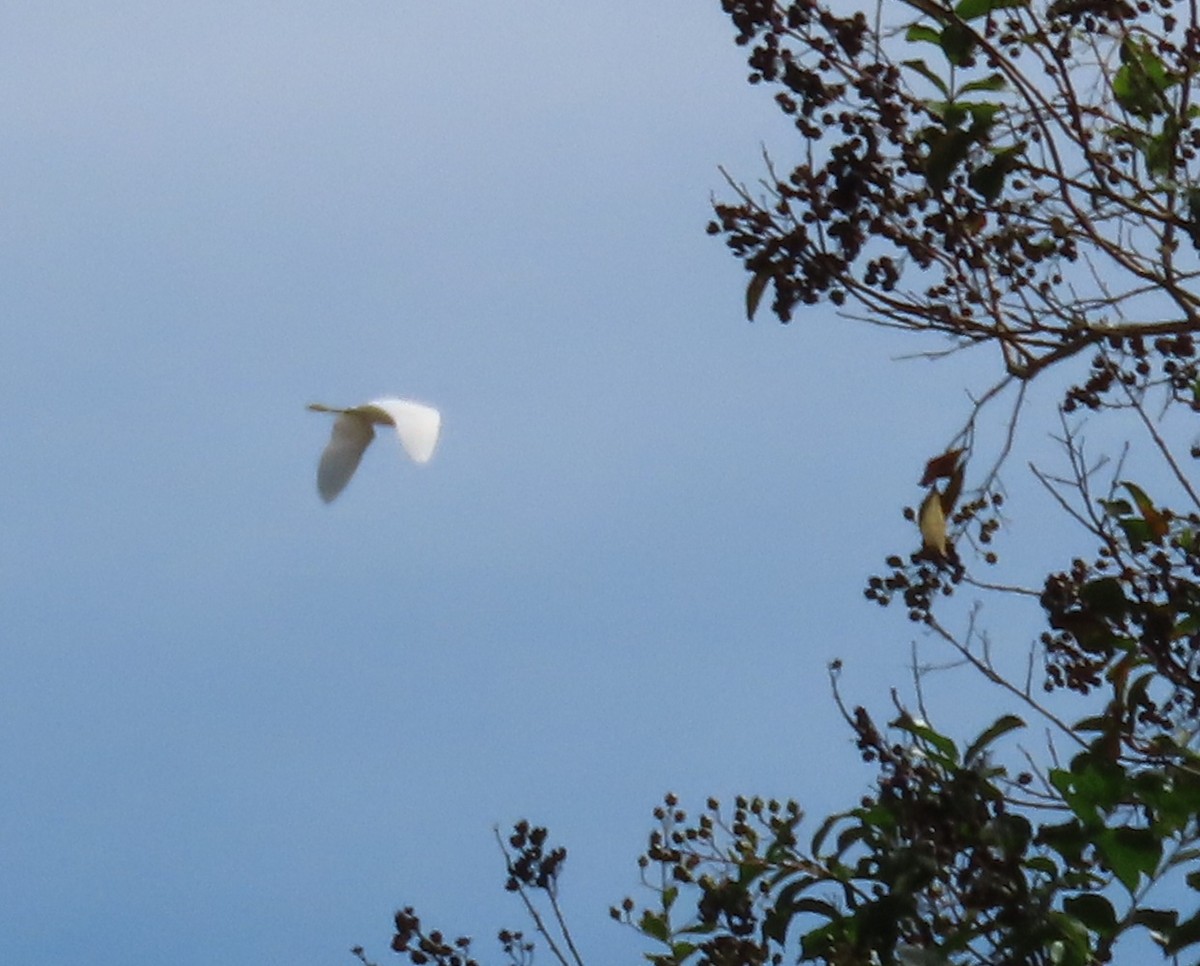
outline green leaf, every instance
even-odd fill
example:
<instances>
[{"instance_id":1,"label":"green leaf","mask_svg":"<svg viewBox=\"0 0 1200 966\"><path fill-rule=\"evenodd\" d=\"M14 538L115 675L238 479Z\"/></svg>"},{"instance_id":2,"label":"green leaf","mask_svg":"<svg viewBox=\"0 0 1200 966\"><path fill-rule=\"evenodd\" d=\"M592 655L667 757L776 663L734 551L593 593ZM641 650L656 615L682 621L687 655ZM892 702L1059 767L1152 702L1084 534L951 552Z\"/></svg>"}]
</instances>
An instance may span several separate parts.
<instances>
[{"instance_id":1,"label":"green leaf","mask_svg":"<svg viewBox=\"0 0 1200 966\"><path fill-rule=\"evenodd\" d=\"M800 893L817 881L810 876L802 880L790 883L780 891L771 910L763 919L762 930L765 937L781 945L785 943L788 929L795 915L803 913L819 915L831 921L839 917L840 913L837 908L828 902L814 898L800 897Z\"/></svg>"},{"instance_id":2,"label":"green leaf","mask_svg":"<svg viewBox=\"0 0 1200 966\"><path fill-rule=\"evenodd\" d=\"M1052 878L1057 878L1059 874L1059 867L1052 859L1047 856L1041 855L1034 855L1027 858L1025 863L1027 868L1034 871L1043 873Z\"/></svg>"},{"instance_id":3,"label":"green leaf","mask_svg":"<svg viewBox=\"0 0 1200 966\"><path fill-rule=\"evenodd\" d=\"M1132 497L1149 529L1152 539L1157 541L1165 537L1169 529L1165 519L1160 511L1156 509L1153 503L1144 491L1132 482L1123 481L1122 484Z\"/></svg>"},{"instance_id":4,"label":"green leaf","mask_svg":"<svg viewBox=\"0 0 1200 966\"><path fill-rule=\"evenodd\" d=\"M811 898L804 898L795 903L793 911L820 915L831 920L839 917L841 913L837 907L830 903L822 900Z\"/></svg>"},{"instance_id":5,"label":"green leaf","mask_svg":"<svg viewBox=\"0 0 1200 966\"><path fill-rule=\"evenodd\" d=\"M999 73L993 73L987 77L968 82L958 89L959 96L974 91L1000 91L1006 89L1007 83L1005 76Z\"/></svg>"},{"instance_id":6,"label":"green leaf","mask_svg":"<svg viewBox=\"0 0 1200 966\"><path fill-rule=\"evenodd\" d=\"M806 933L801 940L801 961L809 961L819 959L840 939L846 930L843 919L839 919Z\"/></svg>"},{"instance_id":7,"label":"green leaf","mask_svg":"<svg viewBox=\"0 0 1200 966\"><path fill-rule=\"evenodd\" d=\"M991 844L998 844L1009 856L1022 856L1026 850L1032 837L1032 827L1028 819L1020 815L1006 814L996 817L986 828L987 835L981 832L981 840L986 839Z\"/></svg>"},{"instance_id":8,"label":"green leaf","mask_svg":"<svg viewBox=\"0 0 1200 966\"><path fill-rule=\"evenodd\" d=\"M1156 104L1154 99L1139 81L1138 69L1129 65L1119 68L1114 76L1112 87L1114 98L1124 110L1141 117L1153 116Z\"/></svg>"},{"instance_id":9,"label":"green leaf","mask_svg":"<svg viewBox=\"0 0 1200 966\"><path fill-rule=\"evenodd\" d=\"M1160 93L1164 92L1176 82L1176 78L1170 74L1152 46L1145 42L1137 43L1127 36L1123 41L1121 51L1122 61L1137 65L1141 69L1146 83L1154 90Z\"/></svg>"},{"instance_id":10,"label":"green leaf","mask_svg":"<svg viewBox=\"0 0 1200 966\"><path fill-rule=\"evenodd\" d=\"M1095 809L1107 814L1123 800L1128 789L1125 771L1120 765L1089 753L1081 753L1073 759L1069 774L1069 781L1060 786L1059 782L1052 781L1080 818L1086 818L1095 814Z\"/></svg>"},{"instance_id":11,"label":"green leaf","mask_svg":"<svg viewBox=\"0 0 1200 966\"><path fill-rule=\"evenodd\" d=\"M1115 99L1123 109L1143 119L1167 113L1170 107L1163 93L1177 81L1168 71L1161 60L1149 45L1137 42L1127 37L1123 40L1120 50L1122 65L1113 76L1112 91Z\"/></svg>"},{"instance_id":12,"label":"green leaf","mask_svg":"<svg viewBox=\"0 0 1200 966\"><path fill-rule=\"evenodd\" d=\"M965 106L955 101L949 101L938 104L938 112L944 125L948 128L961 128L969 115Z\"/></svg>"},{"instance_id":13,"label":"green leaf","mask_svg":"<svg viewBox=\"0 0 1200 966\"><path fill-rule=\"evenodd\" d=\"M1120 580L1114 577L1105 577L1093 580L1083 585L1080 590L1080 598L1090 611L1099 616L1120 619L1126 615L1129 604Z\"/></svg>"},{"instance_id":14,"label":"green leaf","mask_svg":"<svg viewBox=\"0 0 1200 966\"><path fill-rule=\"evenodd\" d=\"M1038 840L1056 852L1070 865L1076 866L1082 863L1082 852L1090 843L1090 834L1078 820L1071 820L1061 824L1041 826L1038 833Z\"/></svg>"},{"instance_id":15,"label":"green leaf","mask_svg":"<svg viewBox=\"0 0 1200 966\"><path fill-rule=\"evenodd\" d=\"M950 91L945 81L930 69L924 60L917 59L903 61L903 65L918 73L929 81L948 99L950 96Z\"/></svg>"},{"instance_id":16,"label":"green leaf","mask_svg":"<svg viewBox=\"0 0 1200 966\"><path fill-rule=\"evenodd\" d=\"M1147 929L1157 931L1165 934L1175 927L1179 914L1177 910L1166 910L1146 908L1135 909L1128 918L1132 924L1139 925Z\"/></svg>"},{"instance_id":17,"label":"green leaf","mask_svg":"<svg viewBox=\"0 0 1200 966\"><path fill-rule=\"evenodd\" d=\"M955 66L966 66L976 46L976 37L970 28L958 22L951 22L945 26L941 34L940 45L949 62Z\"/></svg>"},{"instance_id":18,"label":"green leaf","mask_svg":"<svg viewBox=\"0 0 1200 966\"><path fill-rule=\"evenodd\" d=\"M1086 610L1082 610L1054 616L1051 621L1052 627L1069 632L1084 650L1089 653L1110 657L1119 650L1125 649L1121 645L1128 645L1128 638L1117 636L1112 627L1100 617ZM1103 724L1093 730L1109 731L1108 718L1098 718Z\"/></svg>"},{"instance_id":19,"label":"green leaf","mask_svg":"<svg viewBox=\"0 0 1200 966\"><path fill-rule=\"evenodd\" d=\"M939 733L927 725L916 721L906 714L890 723L895 727L908 733L922 740L936 750L940 759L946 763L957 764L959 760L957 747L951 739Z\"/></svg>"},{"instance_id":20,"label":"green leaf","mask_svg":"<svg viewBox=\"0 0 1200 966\"><path fill-rule=\"evenodd\" d=\"M1118 764L1085 751L1075 756L1070 764L1070 775L1073 790L1080 800L1105 812L1112 811L1124 798L1128 789L1126 771Z\"/></svg>"},{"instance_id":21,"label":"green leaf","mask_svg":"<svg viewBox=\"0 0 1200 966\"><path fill-rule=\"evenodd\" d=\"M974 169L969 176L968 183L972 189L990 203L995 201L1003 191L1008 174L1016 167L1017 159L1008 153L997 156L990 162Z\"/></svg>"},{"instance_id":22,"label":"green leaf","mask_svg":"<svg viewBox=\"0 0 1200 966\"><path fill-rule=\"evenodd\" d=\"M1028 0L960 0L955 9L955 13L960 19L967 21L980 18L997 10L1008 8L1028 6Z\"/></svg>"},{"instance_id":23,"label":"green leaf","mask_svg":"<svg viewBox=\"0 0 1200 966\"><path fill-rule=\"evenodd\" d=\"M1122 884L1132 893L1136 891L1142 875L1152 877L1162 857L1162 842L1148 829L1119 827L1105 830L1095 839L1097 851Z\"/></svg>"},{"instance_id":24,"label":"green leaf","mask_svg":"<svg viewBox=\"0 0 1200 966\"><path fill-rule=\"evenodd\" d=\"M1126 489L1134 500L1135 503L1144 516L1149 512L1153 512L1153 503L1145 492L1136 484L1129 481L1121 481L1120 485Z\"/></svg>"},{"instance_id":25,"label":"green leaf","mask_svg":"<svg viewBox=\"0 0 1200 966\"><path fill-rule=\"evenodd\" d=\"M959 130L949 130L928 138L929 152L925 162L925 172L927 180L934 190L941 191L946 187L952 174L966 157L975 138L967 131Z\"/></svg>"},{"instance_id":26,"label":"green leaf","mask_svg":"<svg viewBox=\"0 0 1200 966\"><path fill-rule=\"evenodd\" d=\"M1153 537L1150 526L1144 520L1132 517L1128 517L1118 521L1130 547L1135 553L1144 550L1146 544L1152 541Z\"/></svg>"},{"instance_id":27,"label":"green leaf","mask_svg":"<svg viewBox=\"0 0 1200 966\"><path fill-rule=\"evenodd\" d=\"M1065 912L1074 917L1090 930L1103 938L1109 938L1114 935L1117 929L1117 917L1112 905L1105 897L1094 893L1085 893L1064 899L1063 906Z\"/></svg>"},{"instance_id":28,"label":"green leaf","mask_svg":"<svg viewBox=\"0 0 1200 966\"><path fill-rule=\"evenodd\" d=\"M1150 139L1144 149L1144 154L1149 172L1160 177L1167 177L1173 168L1180 135L1180 130L1177 120L1171 115L1164 119L1162 132Z\"/></svg>"},{"instance_id":29,"label":"green leaf","mask_svg":"<svg viewBox=\"0 0 1200 966\"><path fill-rule=\"evenodd\" d=\"M846 813L838 813L829 816L823 821L814 834L811 841L811 850L814 856L819 855L825 839L837 824L842 820L849 817Z\"/></svg>"},{"instance_id":30,"label":"green leaf","mask_svg":"<svg viewBox=\"0 0 1200 966\"><path fill-rule=\"evenodd\" d=\"M647 909L641 918L638 927L641 932L648 937L667 944L670 939L670 929L666 918L655 914Z\"/></svg>"},{"instance_id":31,"label":"green leaf","mask_svg":"<svg viewBox=\"0 0 1200 966\"><path fill-rule=\"evenodd\" d=\"M913 24L906 32L905 39L910 42L928 42L936 45L940 45L941 37L941 32L938 30L923 24Z\"/></svg>"},{"instance_id":32,"label":"green leaf","mask_svg":"<svg viewBox=\"0 0 1200 966\"><path fill-rule=\"evenodd\" d=\"M841 831L838 836L836 855L841 856L852 846L865 837L866 831L862 826L852 826Z\"/></svg>"},{"instance_id":33,"label":"green leaf","mask_svg":"<svg viewBox=\"0 0 1200 966\"><path fill-rule=\"evenodd\" d=\"M978 738L967 748L963 760L967 766L973 764L977 756L993 742L1004 735L1014 730L1025 727L1025 722L1018 716L1010 714L1003 716L982 732Z\"/></svg>"},{"instance_id":34,"label":"green leaf","mask_svg":"<svg viewBox=\"0 0 1200 966\"><path fill-rule=\"evenodd\" d=\"M1123 499L1107 500L1101 499L1097 501L1108 517L1116 519L1122 517L1127 516L1133 513L1133 506L1127 501ZM1200 380L1197 385L1200 386Z\"/></svg>"},{"instance_id":35,"label":"green leaf","mask_svg":"<svg viewBox=\"0 0 1200 966\"><path fill-rule=\"evenodd\" d=\"M1167 941L1163 951L1170 956L1188 946L1200 941L1200 912L1197 912L1182 923L1166 932Z\"/></svg>"},{"instance_id":36,"label":"green leaf","mask_svg":"<svg viewBox=\"0 0 1200 966\"><path fill-rule=\"evenodd\" d=\"M687 942L678 942L671 945L672 955L677 964L681 964L691 956L699 947L695 944Z\"/></svg>"},{"instance_id":37,"label":"green leaf","mask_svg":"<svg viewBox=\"0 0 1200 966\"><path fill-rule=\"evenodd\" d=\"M1073 725L1072 730L1084 733L1092 732L1099 733L1105 733L1111 729L1111 721L1107 716L1101 715L1097 715L1081 719Z\"/></svg>"},{"instance_id":38,"label":"green leaf","mask_svg":"<svg viewBox=\"0 0 1200 966\"><path fill-rule=\"evenodd\" d=\"M961 104L972 118L972 134L981 139L987 136L994 125L996 119L1004 109L1004 105L992 102L974 101ZM997 156L1017 156L1024 150L1023 146L1005 148L996 152Z\"/></svg>"},{"instance_id":39,"label":"green leaf","mask_svg":"<svg viewBox=\"0 0 1200 966\"><path fill-rule=\"evenodd\" d=\"M1200 778L1193 769L1188 769L1173 770L1171 780L1172 790L1171 803L1182 811L1188 811L1194 814L1200 814ZM1200 850L1197 850L1196 857L1200 859Z\"/></svg>"},{"instance_id":40,"label":"green leaf","mask_svg":"<svg viewBox=\"0 0 1200 966\"><path fill-rule=\"evenodd\" d=\"M1129 685L1126 696L1126 707L1133 708L1148 706L1148 694L1149 688L1158 678L1158 673L1154 671L1148 671L1138 677Z\"/></svg>"},{"instance_id":41,"label":"green leaf","mask_svg":"<svg viewBox=\"0 0 1200 966\"><path fill-rule=\"evenodd\" d=\"M1091 955L1090 936L1083 924L1073 917L1063 913L1051 911L1048 918L1055 927L1059 938L1047 944L1050 962L1056 966L1080 966L1094 962Z\"/></svg>"}]
</instances>

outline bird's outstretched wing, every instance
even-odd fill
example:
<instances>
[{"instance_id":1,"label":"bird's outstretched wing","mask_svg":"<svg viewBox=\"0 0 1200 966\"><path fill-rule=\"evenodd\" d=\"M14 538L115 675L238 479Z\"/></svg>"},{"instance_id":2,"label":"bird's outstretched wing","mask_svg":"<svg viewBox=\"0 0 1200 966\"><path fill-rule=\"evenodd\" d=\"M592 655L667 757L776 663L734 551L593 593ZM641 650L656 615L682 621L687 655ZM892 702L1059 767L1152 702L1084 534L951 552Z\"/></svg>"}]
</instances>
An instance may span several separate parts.
<instances>
[{"instance_id":1,"label":"bird's outstretched wing","mask_svg":"<svg viewBox=\"0 0 1200 966\"><path fill-rule=\"evenodd\" d=\"M365 450L375 435L369 419L354 413L346 412L338 416L333 425L331 438L322 455L318 469L317 483L320 495L326 503L331 502L345 487L355 472Z\"/></svg>"},{"instance_id":2,"label":"bird's outstretched wing","mask_svg":"<svg viewBox=\"0 0 1200 966\"><path fill-rule=\"evenodd\" d=\"M373 408L385 414L394 426L404 449L415 462L422 464L429 461L437 444L440 432L441 418L438 410L423 404L396 398L384 398L373 401L362 409Z\"/></svg>"}]
</instances>

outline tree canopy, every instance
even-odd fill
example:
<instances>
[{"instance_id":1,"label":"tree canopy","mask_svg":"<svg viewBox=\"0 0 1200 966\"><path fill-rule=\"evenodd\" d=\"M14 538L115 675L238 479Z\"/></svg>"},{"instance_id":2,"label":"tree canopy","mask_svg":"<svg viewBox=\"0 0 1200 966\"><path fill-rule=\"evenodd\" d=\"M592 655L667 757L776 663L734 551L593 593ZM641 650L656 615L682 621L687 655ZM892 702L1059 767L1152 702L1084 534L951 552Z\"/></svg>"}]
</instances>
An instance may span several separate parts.
<instances>
[{"instance_id":1,"label":"tree canopy","mask_svg":"<svg viewBox=\"0 0 1200 966\"><path fill-rule=\"evenodd\" d=\"M954 737L934 725L917 686L882 715L844 703L832 665L833 697L876 777L872 788L841 812L813 820L794 802L745 798L690 807L668 795L639 866L649 891L612 908L612 916L642 933L655 966L815 962L833 964L1087 964L1111 962L1131 936L1155 944L1166 961L1200 958L1200 515L1189 422L1200 408L1196 334L1200 326L1200 131L1195 76L1200 69L1200 9L1194 0L890 0L860 11L817 0L721 0L748 55L749 82L768 91L797 132L794 164L768 157L751 187L733 176L709 226L747 269L746 310L751 319L768 309L784 324L827 302L850 320L924 335L923 350L933 356L968 350L990 353L995 378L965 408L951 439L927 439L911 546L881 551L886 569L866 581L867 600L895 607L1005 696L1009 708L979 733ZM989 580L1009 512L1004 481L1027 385L1062 372L1055 409L1033 415L1061 447L1063 470L1031 469L1081 539L1051 570L1020 586ZM510 889L523 899L541 940L562 964L582 964L557 905L557 882L567 852L549 845L546 830L521 822L502 844ZM1030 654L1024 679L993 662L988 631L948 607L968 595L1027 601L1045 625L1037 640L1008 642ZM447 941L407 909L397 915L393 948L414 963L472 964L469 941ZM1085 452L1080 427L1121 416L1156 462ZM1006 398L999 442L986 449L976 431L983 414ZM510 963L528 963L532 944L520 933L503 933L500 944Z\"/></svg>"}]
</instances>

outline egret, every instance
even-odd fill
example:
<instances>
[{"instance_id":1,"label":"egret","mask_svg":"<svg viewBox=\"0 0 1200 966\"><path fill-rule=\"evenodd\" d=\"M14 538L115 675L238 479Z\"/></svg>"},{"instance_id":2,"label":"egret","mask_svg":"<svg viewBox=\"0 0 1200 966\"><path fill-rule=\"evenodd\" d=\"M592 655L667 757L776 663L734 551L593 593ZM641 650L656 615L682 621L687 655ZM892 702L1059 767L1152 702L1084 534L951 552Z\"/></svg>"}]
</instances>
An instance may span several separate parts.
<instances>
[{"instance_id":1,"label":"egret","mask_svg":"<svg viewBox=\"0 0 1200 966\"><path fill-rule=\"evenodd\" d=\"M313 411L337 414L330 440L321 457L317 477L318 492L327 504L335 499L352 477L367 447L374 437L374 424L393 426L404 449L414 462L425 464L431 457L439 437L441 418L438 410L423 404L399 398L382 398L352 408L335 408L316 403L307 406Z\"/></svg>"}]
</instances>

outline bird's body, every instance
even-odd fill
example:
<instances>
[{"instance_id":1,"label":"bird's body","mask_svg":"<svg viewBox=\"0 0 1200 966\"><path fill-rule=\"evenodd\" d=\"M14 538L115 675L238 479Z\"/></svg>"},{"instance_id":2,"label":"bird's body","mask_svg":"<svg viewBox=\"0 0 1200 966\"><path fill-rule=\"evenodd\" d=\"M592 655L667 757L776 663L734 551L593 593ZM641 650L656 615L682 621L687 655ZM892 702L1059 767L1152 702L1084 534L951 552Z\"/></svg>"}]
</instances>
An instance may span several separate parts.
<instances>
[{"instance_id":1,"label":"bird's body","mask_svg":"<svg viewBox=\"0 0 1200 966\"><path fill-rule=\"evenodd\" d=\"M423 404L397 398L381 398L356 407L338 408L310 403L309 410L337 414L330 440L322 455L318 469L318 490L324 502L331 502L346 486L357 468L364 452L374 437L374 425L394 426L403 448L416 463L424 464L431 458L440 433L441 418L438 410Z\"/></svg>"}]
</instances>

